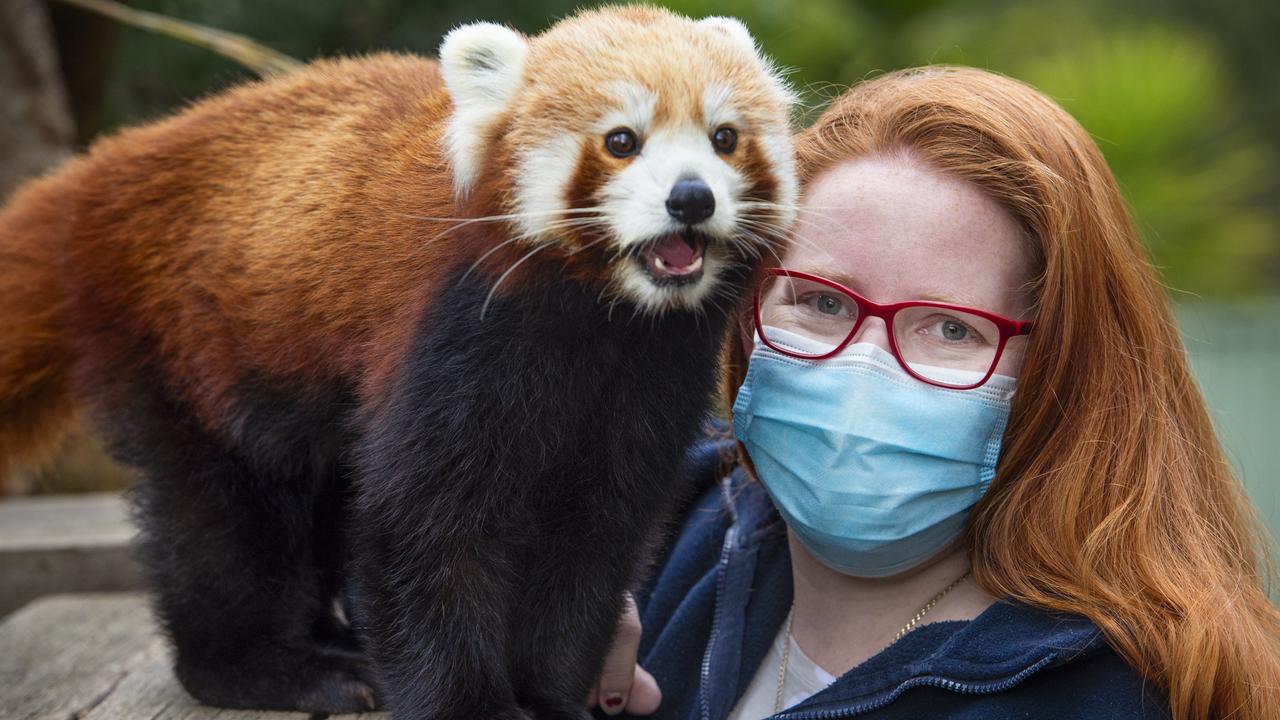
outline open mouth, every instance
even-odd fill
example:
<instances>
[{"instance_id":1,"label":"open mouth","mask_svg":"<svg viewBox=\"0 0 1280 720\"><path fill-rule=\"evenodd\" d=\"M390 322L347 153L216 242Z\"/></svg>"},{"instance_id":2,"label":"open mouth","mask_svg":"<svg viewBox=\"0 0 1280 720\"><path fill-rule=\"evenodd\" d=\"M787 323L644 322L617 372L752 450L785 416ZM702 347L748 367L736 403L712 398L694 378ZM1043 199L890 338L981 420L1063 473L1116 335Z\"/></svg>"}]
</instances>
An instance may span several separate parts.
<instances>
[{"instance_id":1,"label":"open mouth","mask_svg":"<svg viewBox=\"0 0 1280 720\"><path fill-rule=\"evenodd\" d=\"M702 277L706 243L706 239L701 234L688 230L669 233L641 245L636 258L656 285L683 285L695 283Z\"/></svg>"}]
</instances>

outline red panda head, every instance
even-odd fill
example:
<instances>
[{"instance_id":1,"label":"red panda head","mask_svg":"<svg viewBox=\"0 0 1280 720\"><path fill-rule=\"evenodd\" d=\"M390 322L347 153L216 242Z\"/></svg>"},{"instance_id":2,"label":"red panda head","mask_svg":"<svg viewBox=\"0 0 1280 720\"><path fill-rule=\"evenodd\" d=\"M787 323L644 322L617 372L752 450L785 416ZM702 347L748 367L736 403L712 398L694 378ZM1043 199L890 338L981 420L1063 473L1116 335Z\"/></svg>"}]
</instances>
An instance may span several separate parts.
<instances>
[{"instance_id":1,"label":"red panda head","mask_svg":"<svg viewBox=\"0 0 1280 720\"><path fill-rule=\"evenodd\" d=\"M730 265L757 260L775 251L793 219L796 196L790 117L793 95L740 21L715 16L696 22L662 9L632 6L582 11L530 40L503 26L481 23L460 27L447 35L440 52L442 74L455 106L446 135L456 192L464 198L495 158L507 158L502 193L520 241L530 246L558 245L571 254L591 246L611 291L648 312L696 307L712 296Z\"/></svg>"}]
</instances>

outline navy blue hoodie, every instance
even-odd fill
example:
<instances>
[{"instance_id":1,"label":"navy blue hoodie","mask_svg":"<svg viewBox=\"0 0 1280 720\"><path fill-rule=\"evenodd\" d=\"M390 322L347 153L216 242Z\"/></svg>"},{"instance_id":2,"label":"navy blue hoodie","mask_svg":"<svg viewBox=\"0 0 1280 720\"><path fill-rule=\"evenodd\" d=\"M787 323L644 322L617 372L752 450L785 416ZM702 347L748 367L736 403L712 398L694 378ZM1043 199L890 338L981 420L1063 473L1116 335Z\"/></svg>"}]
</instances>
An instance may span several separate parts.
<instances>
[{"instance_id":1,"label":"navy blue hoodie","mask_svg":"<svg viewBox=\"0 0 1280 720\"><path fill-rule=\"evenodd\" d=\"M657 679L664 698L654 720L723 720L741 697L781 627L791 603L790 561L784 525L760 484L745 481L740 467L720 476L734 446L723 425L709 426L708 438L690 450L689 469L707 490L689 508L636 598L643 626L638 661ZM998 602L971 621L943 621L922 625L810 698L773 716L778 718L957 719L1053 718L1057 719L1168 718L1167 706L1160 693L1112 651L1097 627L1084 617L1056 614L1012 602Z\"/></svg>"}]
</instances>

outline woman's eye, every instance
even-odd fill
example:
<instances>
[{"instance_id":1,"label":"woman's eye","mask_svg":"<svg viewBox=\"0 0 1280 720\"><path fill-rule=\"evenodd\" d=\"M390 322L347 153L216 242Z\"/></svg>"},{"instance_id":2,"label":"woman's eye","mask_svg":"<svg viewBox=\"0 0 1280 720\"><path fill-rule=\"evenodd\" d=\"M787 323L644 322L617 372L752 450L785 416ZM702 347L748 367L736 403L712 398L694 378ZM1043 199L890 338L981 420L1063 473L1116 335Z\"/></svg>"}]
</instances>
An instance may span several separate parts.
<instances>
[{"instance_id":1,"label":"woman's eye","mask_svg":"<svg viewBox=\"0 0 1280 720\"><path fill-rule=\"evenodd\" d=\"M940 326L941 333L944 338L951 341L957 341L964 340L969 335L969 329L964 325L956 321L943 321Z\"/></svg>"},{"instance_id":2,"label":"woman's eye","mask_svg":"<svg viewBox=\"0 0 1280 720\"><path fill-rule=\"evenodd\" d=\"M618 128L606 135L605 140L606 149L616 157L623 158L634 155L639 150L639 142L634 132L626 128Z\"/></svg>"},{"instance_id":3,"label":"woman's eye","mask_svg":"<svg viewBox=\"0 0 1280 720\"><path fill-rule=\"evenodd\" d=\"M840 315L845 312L846 302L840 297L836 295L825 293L818 293L807 297L803 299L802 304L807 305L820 314L831 316L835 316Z\"/></svg>"},{"instance_id":4,"label":"woman's eye","mask_svg":"<svg viewBox=\"0 0 1280 720\"><path fill-rule=\"evenodd\" d=\"M927 335L933 336L946 343L955 344L965 344L982 343L986 341L982 334L969 323L954 317L935 317L923 326L923 332Z\"/></svg>"},{"instance_id":5,"label":"woman's eye","mask_svg":"<svg viewBox=\"0 0 1280 720\"><path fill-rule=\"evenodd\" d=\"M818 299L817 303L818 311L827 314L839 314L843 307L843 303L839 299L829 295L823 295Z\"/></svg>"}]
</instances>

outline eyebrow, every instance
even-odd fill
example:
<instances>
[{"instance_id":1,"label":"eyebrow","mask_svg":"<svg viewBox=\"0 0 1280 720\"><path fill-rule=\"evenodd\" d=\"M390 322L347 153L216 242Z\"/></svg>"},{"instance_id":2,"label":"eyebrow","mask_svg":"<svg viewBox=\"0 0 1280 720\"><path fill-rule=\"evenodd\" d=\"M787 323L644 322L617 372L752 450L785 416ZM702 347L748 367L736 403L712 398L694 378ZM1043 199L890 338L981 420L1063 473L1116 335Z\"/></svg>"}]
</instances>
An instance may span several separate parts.
<instances>
[{"instance_id":1,"label":"eyebrow","mask_svg":"<svg viewBox=\"0 0 1280 720\"><path fill-rule=\"evenodd\" d=\"M969 296L965 295L959 295L951 296L940 293L932 292L927 292L913 299L937 302L974 308L984 309L986 306Z\"/></svg>"},{"instance_id":2,"label":"eyebrow","mask_svg":"<svg viewBox=\"0 0 1280 720\"><path fill-rule=\"evenodd\" d=\"M796 267L791 269L830 280L855 290L862 294L866 294L858 287L858 283L851 276L837 272L832 272L826 269L817 269L810 267Z\"/></svg>"},{"instance_id":3,"label":"eyebrow","mask_svg":"<svg viewBox=\"0 0 1280 720\"><path fill-rule=\"evenodd\" d=\"M883 303L894 303L908 301L922 300L975 308L984 308L983 304L966 295L951 295L935 291L930 291L911 297L896 298L885 301L874 298L869 298L876 302ZM825 269L817 269L809 267L799 267L791 269L828 279L850 288L865 296L869 296L852 277L846 274Z\"/></svg>"}]
</instances>

